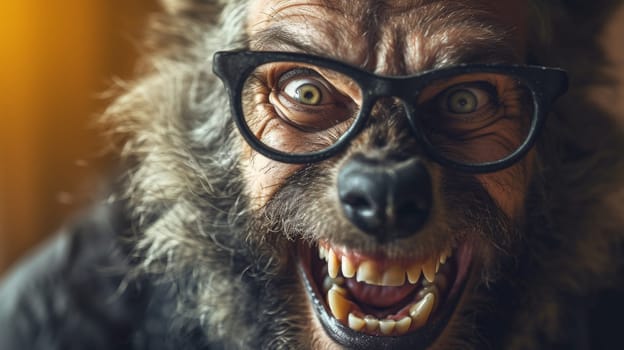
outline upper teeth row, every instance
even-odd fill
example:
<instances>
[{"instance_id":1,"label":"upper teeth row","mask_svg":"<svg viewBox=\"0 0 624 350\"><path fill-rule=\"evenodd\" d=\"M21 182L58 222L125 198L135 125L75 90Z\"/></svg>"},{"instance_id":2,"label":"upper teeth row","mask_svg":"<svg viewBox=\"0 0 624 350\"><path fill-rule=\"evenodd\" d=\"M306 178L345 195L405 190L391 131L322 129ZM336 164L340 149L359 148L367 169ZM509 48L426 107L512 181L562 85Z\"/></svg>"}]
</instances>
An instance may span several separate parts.
<instances>
[{"instance_id":1,"label":"upper teeth row","mask_svg":"<svg viewBox=\"0 0 624 350\"><path fill-rule=\"evenodd\" d=\"M423 262L399 263L393 263L386 267L381 267L372 260L355 260L344 254L338 253L333 249L319 245L319 257L327 262L328 273L331 278L336 278L341 271L343 277L350 278L355 277L358 282L364 282L371 285L390 286L400 286L404 284L406 277L410 284L415 284L419 281L421 273L427 281L433 282L441 264L444 264L451 255L451 249L446 249L438 256L434 256Z\"/></svg>"}]
</instances>

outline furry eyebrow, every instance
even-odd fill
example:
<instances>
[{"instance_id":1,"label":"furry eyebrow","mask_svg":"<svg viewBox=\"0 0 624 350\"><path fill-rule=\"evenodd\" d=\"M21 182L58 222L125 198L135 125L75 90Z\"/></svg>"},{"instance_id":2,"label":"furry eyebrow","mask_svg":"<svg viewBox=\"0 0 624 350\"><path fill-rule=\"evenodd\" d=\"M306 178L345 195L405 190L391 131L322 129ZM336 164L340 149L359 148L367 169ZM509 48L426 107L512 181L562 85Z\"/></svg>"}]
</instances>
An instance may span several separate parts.
<instances>
[{"instance_id":1,"label":"furry eyebrow","mask_svg":"<svg viewBox=\"0 0 624 350\"><path fill-rule=\"evenodd\" d=\"M430 52L431 57L420 69L431 69L452 66L467 63L509 63L518 62L519 58L510 44L501 39L504 37L485 36L462 44L443 47L438 47L437 52ZM277 25L262 29L249 38L248 47L255 50L300 52L325 57L329 57L328 52L335 52L334 58L348 57L348 54L341 54L336 47L324 46L320 43L313 42L308 40L302 41L299 35L289 30L284 26ZM504 28L498 28L498 32L505 33Z\"/></svg>"},{"instance_id":2,"label":"furry eyebrow","mask_svg":"<svg viewBox=\"0 0 624 350\"><path fill-rule=\"evenodd\" d=\"M514 63L520 60L514 49L508 44L497 40L495 41L476 41L465 45L448 48L436 55L431 68L437 68L454 65L477 63Z\"/></svg>"},{"instance_id":3,"label":"furry eyebrow","mask_svg":"<svg viewBox=\"0 0 624 350\"><path fill-rule=\"evenodd\" d=\"M297 39L296 33L290 32L282 26L271 26L256 33L250 38L248 46L253 49L260 50L286 50L307 53L322 56L326 56L329 48L319 47L309 42L305 42Z\"/></svg>"}]
</instances>

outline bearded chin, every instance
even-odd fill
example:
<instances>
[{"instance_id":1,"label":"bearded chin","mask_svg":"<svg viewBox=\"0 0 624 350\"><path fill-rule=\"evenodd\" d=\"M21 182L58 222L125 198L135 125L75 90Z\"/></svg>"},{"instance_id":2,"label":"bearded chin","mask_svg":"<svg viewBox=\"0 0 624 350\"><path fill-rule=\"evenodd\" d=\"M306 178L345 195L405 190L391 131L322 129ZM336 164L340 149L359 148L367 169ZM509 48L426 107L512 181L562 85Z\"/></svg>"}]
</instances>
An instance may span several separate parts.
<instances>
[{"instance_id":1,"label":"bearded chin","mask_svg":"<svg viewBox=\"0 0 624 350\"><path fill-rule=\"evenodd\" d=\"M491 305L498 305L500 300L494 300L494 296L504 295L510 284L516 284L524 266L519 266L517 262L527 260L522 256L527 253L528 228L524 223L528 218L545 217L539 198L544 197L538 186L532 186L528 198L527 210L522 217L510 218L500 207L477 178L469 174L443 173L440 191L446 209L444 226L452 232L462 232L461 236L454 239L468 242L472 248L475 262L467 288L468 294L459 307L465 311L472 310L489 301L493 302L486 308L492 311L478 311L479 316L477 322L496 319L499 310L506 310L505 305L492 309ZM258 269L270 284L281 290L290 290L292 295L300 294L301 284L295 276L296 252L299 245L313 246L315 242L312 234L331 227L334 232L354 232L352 228L344 226L345 220L335 219L341 212L331 212L328 205L319 200L318 193L326 193L332 189L325 187L332 182L326 180L322 166L313 165L296 172L282 186L265 206L253 214L247 240L250 249L257 258L256 262L263 267ZM282 330L292 335L291 339L297 339L303 343L303 334L296 334L298 329L304 329L310 315L301 313L305 298L282 298L277 292L272 298L280 298L282 302L276 303L285 315L290 315L290 322L303 326ZM351 242L357 242L357 234L352 234ZM452 324L459 324L459 316Z\"/></svg>"}]
</instances>

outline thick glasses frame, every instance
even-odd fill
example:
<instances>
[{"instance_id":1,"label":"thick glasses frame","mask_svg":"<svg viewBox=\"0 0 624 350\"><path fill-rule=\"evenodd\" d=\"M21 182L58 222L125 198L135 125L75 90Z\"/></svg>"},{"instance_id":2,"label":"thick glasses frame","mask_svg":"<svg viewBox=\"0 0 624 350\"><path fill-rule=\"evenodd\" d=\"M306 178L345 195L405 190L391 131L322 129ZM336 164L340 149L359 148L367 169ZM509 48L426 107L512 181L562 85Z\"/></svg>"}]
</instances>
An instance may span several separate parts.
<instances>
[{"instance_id":1,"label":"thick glasses frame","mask_svg":"<svg viewBox=\"0 0 624 350\"><path fill-rule=\"evenodd\" d=\"M567 90L568 84L567 73L561 69L538 66L486 64L464 64L451 67L425 71L415 75L394 77L376 75L345 63L327 58L301 53L257 51L224 51L215 53L213 60L213 71L222 80L229 95L233 118L241 134L252 148L268 158L285 163L314 163L331 157L342 151L365 127L373 107L378 99L386 97L395 97L401 100L405 109L406 115L413 132L428 157L442 165L464 172L475 173L483 173L497 171L512 165L527 153L533 145L549 111L553 102ZM362 104L358 115L350 128L332 145L322 150L304 154L291 154L268 147L260 141L246 123L243 111L242 96L244 85L250 74L261 65L281 61L303 63L333 70L351 78L361 87L362 97ZM420 91L432 81L453 77L464 73L494 73L503 74L524 82L532 94L533 106L533 114L527 137L515 151L502 159L483 163L462 163L444 157L428 139L419 123L417 108L414 102Z\"/></svg>"}]
</instances>

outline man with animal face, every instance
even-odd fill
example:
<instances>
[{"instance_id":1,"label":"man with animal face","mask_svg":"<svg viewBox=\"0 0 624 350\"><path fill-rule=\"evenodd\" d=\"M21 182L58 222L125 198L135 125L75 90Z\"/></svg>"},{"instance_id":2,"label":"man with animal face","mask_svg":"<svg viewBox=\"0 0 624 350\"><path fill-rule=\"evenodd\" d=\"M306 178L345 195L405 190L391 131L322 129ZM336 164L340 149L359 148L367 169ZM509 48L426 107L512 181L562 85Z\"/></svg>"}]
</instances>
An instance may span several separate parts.
<instances>
[{"instance_id":1,"label":"man with animal face","mask_svg":"<svg viewBox=\"0 0 624 350\"><path fill-rule=\"evenodd\" d=\"M618 192L621 166L622 135L578 93L561 108L566 117L551 114L556 99L567 89L567 75L562 69L526 64L530 62L565 62L543 41L554 2L497 0L332 1L259 0L247 1L163 0L167 13L152 24L157 49L146 59L153 68L106 111L129 168L108 201L55 242L44 256L25 265L0 288L0 349L67 349L88 347L99 349L534 349L607 347L619 334L610 331L609 311L586 301L616 287L621 267L616 254L622 243L621 218L606 194ZM589 10L574 4L550 28L570 59L572 45L564 36ZM576 38L578 54L592 45L597 28L586 25ZM594 71L567 63L589 85ZM604 304L617 315L622 297ZM617 2L604 0L597 21ZM591 114L593 123L582 122Z\"/></svg>"},{"instance_id":2,"label":"man with animal face","mask_svg":"<svg viewBox=\"0 0 624 350\"><path fill-rule=\"evenodd\" d=\"M526 201L535 165L535 154L529 147L548 106L565 87L565 75L561 71L514 66L525 61L527 31L527 3L522 1L406 1L394 2L286 1L254 0L247 16L246 28L251 52L221 53L214 58L217 71L228 87L235 117L250 146L244 146L242 170L252 207L260 213L258 222L279 223L265 232L277 232L292 239L288 249L305 290L296 294L306 307L298 311L310 325L310 342L325 348L340 346L369 349L449 347L446 338L454 338L469 321L460 316L470 305L474 286L491 277L510 253L514 252L524 226Z\"/></svg>"}]
</instances>

